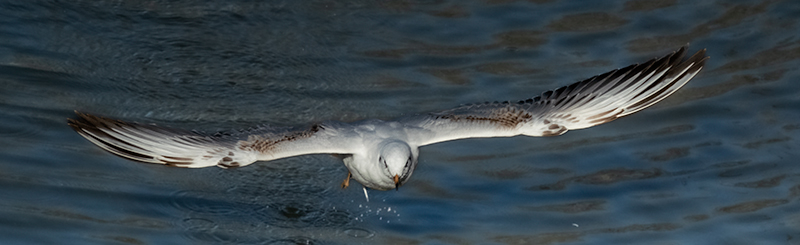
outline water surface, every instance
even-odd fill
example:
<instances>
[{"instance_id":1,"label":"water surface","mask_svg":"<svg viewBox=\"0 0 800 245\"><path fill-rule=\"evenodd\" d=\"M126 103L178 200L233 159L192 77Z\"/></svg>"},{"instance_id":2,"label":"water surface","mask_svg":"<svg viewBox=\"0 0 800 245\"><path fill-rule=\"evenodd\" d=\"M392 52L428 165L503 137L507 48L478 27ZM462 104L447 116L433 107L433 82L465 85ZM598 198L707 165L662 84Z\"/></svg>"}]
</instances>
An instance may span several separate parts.
<instances>
[{"instance_id":1,"label":"water surface","mask_svg":"<svg viewBox=\"0 0 800 245\"><path fill-rule=\"evenodd\" d=\"M800 240L800 170L797 163L800 126L800 76L800 5L792 1L703 1L635 0L583 2L573 1L303 1L49 1L0 1L0 197L0 239L5 243L52 243L193 244L199 243L318 244L388 243L393 244L765 244L793 244ZM345 191L338 187L348 172L336 156L310 155L259 163L236 169L183 169L136 163L106 153L72 131L64 121L76 110L127 120L211 132L234 130L260 125L300 126L328 120L351 121L372 118L387 119L447 109L466 103L521 99L614 69L666 54L689 43L691 53L706 47L711 58L703 72L680 91L651 108L611 123L550 138L518 137L462 140L421 147L420 164L411 180L398 191L370 191L368 202L356 181Z\"/></svg>"}]
</instances>

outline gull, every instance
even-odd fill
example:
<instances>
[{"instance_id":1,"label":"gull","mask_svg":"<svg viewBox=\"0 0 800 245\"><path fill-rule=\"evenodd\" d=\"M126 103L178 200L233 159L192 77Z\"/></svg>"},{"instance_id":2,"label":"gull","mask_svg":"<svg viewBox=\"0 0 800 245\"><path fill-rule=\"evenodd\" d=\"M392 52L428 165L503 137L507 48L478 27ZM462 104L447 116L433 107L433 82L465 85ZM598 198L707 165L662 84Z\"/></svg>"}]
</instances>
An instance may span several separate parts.
<instances>
[{"instance_id":1,"label":"gull","mask_svg":"<svg viewBox=\"0 0 800 245\"><path fill-rule=\"evenodd\" d=\"M558 136L570 130L586 128L615 120L646 108L671 95L699 73L708 58L704 49L684 60L687 46L666 56L615 70L523 100L463 105L450 110L409 116L390 121L371 119L349 123L331 121L304 127L283 128L266 126L230 133L210 134L199 132L117 120L78 112L76 119L68 118L68 123L77 133L106 151L135 161L187 168L200 168L214 166L225 168L242 167L258 161L267 161L307 154L331 154L343 156L343 161L349 172L341 187L346 188L351 178L361 183L365 193L367 188L378 190L397 189L408 181L417 166L420 146L466 138L526 136Z\"/></svg>"}]
</instances>

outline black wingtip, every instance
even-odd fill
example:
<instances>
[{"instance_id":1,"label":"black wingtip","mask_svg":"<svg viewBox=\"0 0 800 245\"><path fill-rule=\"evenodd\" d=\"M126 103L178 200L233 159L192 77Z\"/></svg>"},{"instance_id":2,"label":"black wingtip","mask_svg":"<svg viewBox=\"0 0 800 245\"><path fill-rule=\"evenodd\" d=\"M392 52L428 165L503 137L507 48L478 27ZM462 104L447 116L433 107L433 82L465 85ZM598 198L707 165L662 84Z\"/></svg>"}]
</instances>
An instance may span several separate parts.
<instances>
[{"instance_id":1,"label":"black wingtip","mask_svg":"<svg viewBox=\"0 0 800 245\"><path fill-rule=\"evenodd\" d=\"M123 122L116 120L102 117L80 112L76 110L75 112L78 118L68 118L67 121L68 125L76 131L80 133L85 130L94 131L98 130L102 127L108 127L107 124L118 124Z\"/></svg>"},{"instance_id":2,"label":"black wingtip","mask_svg":"<svg viewBox=\"0 0 800 245\"><path fill-rule=\"evenodd\" d=\"M79 112L80 111L75 110L74 112L79 117L75 118L67 118L67 124L75 131L80 133L83 129L88 128L97 128L95 124L94 126L88 119L92 116L91 115Z\"/></svg>"}]
</instances>

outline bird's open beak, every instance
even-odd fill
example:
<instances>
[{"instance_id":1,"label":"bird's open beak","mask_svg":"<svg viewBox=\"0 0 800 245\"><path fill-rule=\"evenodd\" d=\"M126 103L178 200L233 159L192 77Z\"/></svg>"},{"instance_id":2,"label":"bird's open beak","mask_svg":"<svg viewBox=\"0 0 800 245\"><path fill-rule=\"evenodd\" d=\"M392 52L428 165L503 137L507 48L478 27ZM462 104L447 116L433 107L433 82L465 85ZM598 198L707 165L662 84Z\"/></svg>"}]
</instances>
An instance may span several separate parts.
<instances>
[{"instance_id":1,"label":"bird's open beak","mask_svg":"<svg viewBox=\"0 0 800 245\"><path fill-rule=\"evenodd\" d=\"M394 184L395 182L396 190L399 190L399 175L395 175L393 178Z\"/></svg>"}]
</instances>

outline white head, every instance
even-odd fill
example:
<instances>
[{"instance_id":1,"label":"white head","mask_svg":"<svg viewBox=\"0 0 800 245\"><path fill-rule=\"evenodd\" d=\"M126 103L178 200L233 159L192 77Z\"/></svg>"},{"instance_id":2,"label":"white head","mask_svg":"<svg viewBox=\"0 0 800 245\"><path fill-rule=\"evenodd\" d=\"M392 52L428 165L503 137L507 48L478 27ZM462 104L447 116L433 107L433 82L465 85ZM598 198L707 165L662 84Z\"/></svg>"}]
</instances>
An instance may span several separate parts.
<instances>
[{"instance_id":1,"label":"white head","mask_svg":"<svg viewBox=\"0 0 800 245\"><path fill-rule=\"evenodd\" d=\"M377 160L384 169L385 177L392 182L382 181L380 182L393 183L393 186L381 186L385 189L396 189L407 181L416 167L417 163L417 158L415 153L409 145L403 142L397 141L391 141L382 146Z\"/></svg>"}]
</instances>

